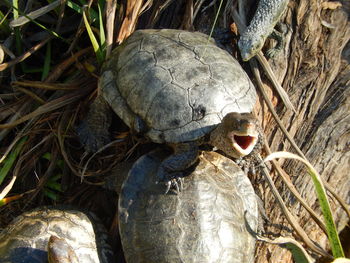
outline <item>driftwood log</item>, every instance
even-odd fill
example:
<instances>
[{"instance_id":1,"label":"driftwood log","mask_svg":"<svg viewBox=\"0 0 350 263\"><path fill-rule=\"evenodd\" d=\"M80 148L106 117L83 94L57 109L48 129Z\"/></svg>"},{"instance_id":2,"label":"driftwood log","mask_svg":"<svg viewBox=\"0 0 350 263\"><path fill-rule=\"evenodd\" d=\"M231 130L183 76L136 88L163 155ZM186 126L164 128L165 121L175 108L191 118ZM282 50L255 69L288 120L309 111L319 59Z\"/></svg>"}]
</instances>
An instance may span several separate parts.
<instances>
[{"instance_id":1,"label":"driftwood log","mask_svg":"<svg viewBox=\"0 0 350 263\"><path fill-rule=\"evenodd\" d=\"M350 73L350 34L349 11L350 5L348 1L334 2L299 0L290 2L287 11L281 21L289 27L286 37L285 48L279 56L269 62L290 98L297 112L286 111L270 89L270 96L282 121L294 139L308 159L315 167L322 176L349 205L350 201ZM329 245L325 234L312 220L306 211L293 196L276 175L274 181L290 210L310 237L324 248L329 249ZM255 188L262 196L267 214L271 222L267 228L267 232L283 236L292 236L284 228L290 228L269 189L262 181L255 177ZM320 210L312 182L303 165L294 161L284 161L283 166L293 183L310 206L321 215ZM270 147L274 151L293 151L268 111L266 106L262 102L259 112ZM256 253L256 262L292 262L291 255L288 251L277 246L259 242ZM344 211L334 199L330 198L331 206L334 212L335 220L338 229L342 230L349 221ZM269 90L270 83L266 80L266 89Z\"/></svg>"}]
</instances>

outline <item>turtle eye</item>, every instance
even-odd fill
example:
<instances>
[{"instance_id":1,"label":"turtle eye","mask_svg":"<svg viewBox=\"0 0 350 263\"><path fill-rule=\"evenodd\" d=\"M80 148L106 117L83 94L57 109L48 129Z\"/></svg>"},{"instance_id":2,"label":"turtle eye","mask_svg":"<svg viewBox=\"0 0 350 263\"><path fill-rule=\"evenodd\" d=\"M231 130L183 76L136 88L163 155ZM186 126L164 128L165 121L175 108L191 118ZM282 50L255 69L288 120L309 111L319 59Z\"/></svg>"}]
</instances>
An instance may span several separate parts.
<instances>
[{"instance_id":1,"label":"turtle eye","mask_svg":"<svg viewBox=\"0 0 350 263\"><path fill-rule=\"evenodd\" d=\"M239 146L243 149L246 149L254 142L255 138L256 137L248 136L244 136L234 135L234 139Z\"/></svg>"}]
</instances>

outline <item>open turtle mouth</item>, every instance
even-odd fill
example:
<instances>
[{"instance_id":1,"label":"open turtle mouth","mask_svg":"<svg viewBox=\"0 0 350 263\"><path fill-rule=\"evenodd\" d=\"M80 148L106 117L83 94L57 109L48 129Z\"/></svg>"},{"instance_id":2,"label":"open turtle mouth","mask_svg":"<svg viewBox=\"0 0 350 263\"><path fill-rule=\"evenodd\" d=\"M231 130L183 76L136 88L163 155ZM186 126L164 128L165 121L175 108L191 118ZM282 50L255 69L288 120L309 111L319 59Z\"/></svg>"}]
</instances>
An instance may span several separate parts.
<instances>
[{"instance_id":1,"label":"open turtle mouth","mask_svg":"<svg viewBox=\"0 0 350 263\"><path fill-rule=\"evenodd\" d=\"M243 135L232 134L231 137L230 135L232 141L233 147L237 152L240 156L245 156L249 154L253 149L257 142L258 138L257 136Z\"/></svg>"}]
</instances>

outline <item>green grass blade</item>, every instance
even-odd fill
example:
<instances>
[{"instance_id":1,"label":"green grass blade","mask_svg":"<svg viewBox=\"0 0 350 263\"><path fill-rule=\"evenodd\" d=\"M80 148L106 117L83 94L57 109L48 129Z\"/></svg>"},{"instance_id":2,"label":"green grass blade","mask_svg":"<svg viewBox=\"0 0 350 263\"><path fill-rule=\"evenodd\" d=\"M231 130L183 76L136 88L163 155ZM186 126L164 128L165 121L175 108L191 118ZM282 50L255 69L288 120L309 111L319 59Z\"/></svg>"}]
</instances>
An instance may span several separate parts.
<instances>
[{"instance_id":1,"label":"green grass blade","mask_svg":"<svg viewBox=\"0 0 350 263\"><path fill-rule=\"evenodd\" d=\"M304 248L299 242L294 239L290 237L279 237L275 239L272 239L265 237L257 235L257 240L258 240L272 244L275 244L287 249L292 253L294 261L297 263L313 263L314 261Z\"/></svg>"},{"instance_id":2,"label":"green grass blade","mask_svg":"<svg viewBox=\"0 0 350 263\"><path fill-rule=\"evenodd\" d=\"M15 36L15 43L17 54L17 55L23 53L22 44L20 33L20 32L19 28L14 28ZM18 0L13 0L13 6L12 4L13 12L13 18L16 19L19 17L18 4Z\"/></svg>"},{"instance_id":3,"label":"green grass blade","mask_svg":"<svg viewBox=\"0 0 350 263\"><path fill-rule=\"evenodd\" d=\"M83 15L84 11L83 13L83 8L79 5L71 1L67 1L66 5L70 8L77 12L78 13L82 15ZM89 15L90 21L96 21L98 19L98 15L96 11L92 9L90 9Z\"/></svg>"},{"instance_id":4,"label":"green grass blade","mask_svg":"<svg viewBox=\"0 0 350 263\"><path fill-rule=\"evenodd\" d=\"M51 42L50 40L47 44L47 46L46 51L44 64L41 79L42 81L45 80L48 75L50 71L51 59Z\"/></svg>"},{"instance_id":5,"label":"green grass blade","mask_svg":"<svg viewBox=\"0 0 350 263\"><path fill-rule=\"evenodd\" d=\"M52 157L51 158L51 153L47 152L43 154L42 157L42 158L47 160L50 161Z\"/></svg>"},{"instance_id":6,"label":"green grass blade","mask_svg":"<svg viewBox=\"0 0 350 263\"><path fill-rule=\"evenodd\" d=\"M316 189L325 222L328 236L330 243L332 251L333 256L336 258L340 257L344 257L344 254L340 241L334 221L329 202L324 188L322 184L318 179L315 173L313 173L310 169L309 172L311 176Z\"/></svg>"},{"instance_id":7,"label":"green grass blade","mask_svg":"<svg viewBox=\"0 0 350 263\"><path fill-rule=\"evenodd\" d=\"M7 17L9 14L8 12L5 16L1 11L0 9L0 36L3 36L4 39L5 37L10 35L11 31L11 27L10 29L9 23L7 19Z\"/></svg>"},{"instance_id":8,"label":"green grass blade","mask_svg":"<svg viewBox=\"0 0 350 263\"><path fill-rule=\"evenodd\" d=\"M71 1L67 1L66 4L68 7L72 9L78 13L82 15L83 13L81 6Z\"/></svg>"},{"instance_id":9,"label":"green grass blade","mask_svg":"<svg viewBox=\"0 0 350 263\"><path fill-rule=\"evenodd\" d=\"M100 40L101 49L102 51L103 59L105 59L106 53L106 40L104 26L102 12L102 5L104 5L100 2L102 2L101 0L98 2L98 6L99 22Z\"/></svg>"},{"instance_id":10,"label":"green grass blade","mask_svg":"<svg viewBox=\"0 0 350 263\"><path fill-rule=\"evenodd\" d=\"M55 201L58 201L60 199L60 195L56 193L55 192L48 189L44 189L43 194L44 192L44 195Z\"/></svg>"},{"instance_id":11,"label":"green grass blade","mask_svg":"<svg viewBox=\"0 0 350 263\"><path fill-rule=\"evenodd\" d=\"M100 46L97 41L97 40L94 35L89 23L86 16L85 12L84 11L83 16L84 21L89 37L91 42L99 64L103 64L102 63L104 59L103 54L101 50Z\"/></svg>"},{"instance_id":12,"label":"green grass blade","mask_svg":"<svg viewBox=\"0 0 350 263\"><path fill-rule=\"evenodd\" d=\"M19 14L25 17L33 23L43 29L48 32L55 37L58 38L67 43L69 43L70 42L59 35L54 31L49 29L43 25L39 23L30 17L23 13L18 9L18 0L14 0L12 5L8 0L4 0L4 1L9 7L13 8L14 18L15 19L19 18ZM20 32L19 29L19 27L14 27L15 33L18 31L18 33ZM17 36L16 34L16 38L17 40ZM21 54L22 52L18 53ZM16 13L16 17L15 15Z\"/></svg>"},{"instance_id":13,"label":"green grass blade","mask_svg":"<svg viewBox=\"0 0 350 263\"><path fill-rule=\"evenodd\" d=\"M49 181L51 182L55 182L61 179L63 175L59 173L58 173L55 175L50 176Z\"/></svg>"},{"instance_id":14,"label":"green grass blade","mask_svg":"<svg viewBox=\"0 0 350 263\"><path fill-rule=\"evenodd\" d=\"M297 263L310 263L313 261L308 260L308 258L301 249L301 248L292 243L288 243L284 244L284 247L290 251L292 253L294 261Z\"/></svg>"},{"instance_id":15,"label":"green grass blade","mask_svg":"<svg viewBox=\"0 0 350 263\"><path fill-rule=\"evenodd\" d=\"M46 184L46 188L50 188L49 189L61 192L63 192L61 184L55 181L51 180L49 180ZM62 177L62 175L59 176Z\"/></svg>"},{"instance_id":16,"label":"green grass blade","mask_svg":"<svg viewBox=\"0 0 350 263\"><path fill-rule=\"evenodd\" d=\"M308 168L311 177L314 184L317 195L319 200L323 215L326 226L327 233L333 255L335 258L344 257L344 253L340 241L334 221L327 196L326 192L321 180L320 176L310 163L306 160L294 154L285 152L275 152L268 156L264 161L267 161L278 158L287 158L296 159L303 162Z\"/></svg>"},{"instance_id":17,"label":"green grass blade","mask_svg":"<svg viewBox=\"0 0 350 263\"><path fill-rule=\"evenodd\" d=\"M13 18L16 19L19 17L18 0L13 0L12 3L13 3L12 8L13 6Z\"/></svg>"},{"instance_id":18,"label":"green grass blade","mask_svg":"<svg viewBox=\"0 0 350 263\"><path fill-rule=\"evenodd\" d=\"M9 154L4 161L4 164L0 170L0 186L9 172L18 156L24 144L27 140L27 137L23 137L23 138L19 140L19 141L13 150Z\"/></svg>"}]
</instances>

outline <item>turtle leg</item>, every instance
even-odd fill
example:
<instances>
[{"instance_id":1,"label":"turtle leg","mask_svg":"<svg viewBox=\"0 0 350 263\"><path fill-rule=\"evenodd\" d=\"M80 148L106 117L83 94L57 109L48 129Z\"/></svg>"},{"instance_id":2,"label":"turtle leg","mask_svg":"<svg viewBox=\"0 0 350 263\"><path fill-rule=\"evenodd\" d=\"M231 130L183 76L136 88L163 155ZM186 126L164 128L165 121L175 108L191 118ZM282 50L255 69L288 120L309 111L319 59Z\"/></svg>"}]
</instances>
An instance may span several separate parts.
<instances>
[{"instance_id":1,"label":"turtle leg","mask_svg":"<svg viewBox=\"0 0 350 263\"><path fill-rule=\"evenodd\" d=\"M100 79L99 84L100 93L103 94L104 98L111 107L116 114L123 120L125 124L133 130L137 132L145 133L148 128L145 122L129 108L129 106L120 92L115 80L115 77L112 71L108 70L103 73Z\"/></svg>"},{"instance_id":2,"label":"turtle leg","mask_svg":"<svg viewBox=\"0 0 350 263\"><path fill-rule=\"evenodd\" d=\"M110 142L110 137L109 128L111 124L111 111L107 103L102 96L97 96L93 103L91 104L85 119L81 122L77 128L77 131L80 142L84 145L85 150L88 152L95 152L101 148L109 142Z\"/></svg>"},{"instance_id":3,"label":"turtle leg","mask_svg":"<svg viewBox=\"0 0 350 263\"><path fill-rule=\"evenodd\" d=\"M182 187L182 183L183 171L188 168L195 163L198 157L198 144L195 142L187 142L185 143L180 143L173 146L174 150L174 153L168 157L163 161L159 167L157 172L157 176L160 182L165 182L167 186L167 193L171 187L175 187L177 191L180 191Z\"/></svg>"}]
</instances>

